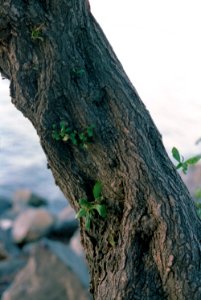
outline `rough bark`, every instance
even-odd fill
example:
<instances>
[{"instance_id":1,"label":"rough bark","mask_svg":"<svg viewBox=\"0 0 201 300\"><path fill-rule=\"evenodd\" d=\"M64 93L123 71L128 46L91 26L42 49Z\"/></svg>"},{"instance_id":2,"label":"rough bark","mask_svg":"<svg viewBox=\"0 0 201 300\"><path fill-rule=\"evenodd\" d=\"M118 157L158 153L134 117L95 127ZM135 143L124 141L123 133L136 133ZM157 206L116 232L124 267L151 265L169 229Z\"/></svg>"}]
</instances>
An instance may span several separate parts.
<instances>
[{"instance_id":1,"label":"rough bark","mask_svg":"<svg viewBox=\"0 0 201 300\"><path fill-rule=\"evenodd\" d=\"M85 229L83 219L80 224L83 244L91 273L91 291L95 300L142 299L201 299L201 244L200 223L188 192L168 157L162 144L161 137L136 91L130 82L103 33L90 12L88 4L82 0L0 0L0 69L2 74L10 80L10 88L12 101L21 112L30 120L37 131L55 180L76 211L79 209L78 199L85 197L92 200L92 187L96 181L101 181L104 187L103 194L108 214L106 219L96 216L89 231ZM95 124L95 134L93 143L86 150L68 143L56 141L52 138L52 125L57 124L62 120L67 121L70 127L79 131L91 124ZM43 39L32 39L33 28L42 28ZM82 75L75 74L74 70L82 70Z\"/></svg>"}]
</instances>

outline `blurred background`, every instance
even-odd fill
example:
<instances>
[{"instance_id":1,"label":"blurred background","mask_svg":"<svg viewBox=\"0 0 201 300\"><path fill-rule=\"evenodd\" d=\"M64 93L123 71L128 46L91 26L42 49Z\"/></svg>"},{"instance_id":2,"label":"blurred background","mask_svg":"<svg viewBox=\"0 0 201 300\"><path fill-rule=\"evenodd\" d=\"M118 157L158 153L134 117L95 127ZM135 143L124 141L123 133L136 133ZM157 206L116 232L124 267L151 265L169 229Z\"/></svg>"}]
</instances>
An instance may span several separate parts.
<instances>
[{"instance_id":1,"label":"blurred background","mask_svg":"<svg viewBox=\"0 0 201 300\"><path fill-rule=\"evenodd\" d=\"M173 146L177 147L185 157L201 153L201 145L195 145L196 140L201 137L201 90L200 86L201 78L201 33L200 0L171 0L167 1L161 0L108 0L91 0L91 9L113 47L126 72L146 106L163 137L163 141L169 155ZM55 184L51 174L46 165L46 159L40 147L40 143L35 131L30 123L11 103L9 95L9 81L0 79L0 197L16 201L15 208L11 214L14 220L19 212L19 202L29 202L33 194L47 201L50 213L57 214L56 221L57 227L62 227L65 233L66 224L62 223L67 215L70 226L75 226L73 213L67 208L66 216L61 214L67 202ZM196 170L194 176L197 181L188 178L189 187L192 191L200 185L200 171ZM14 225L0 221L0 227L9 228ZM24 240L17 237L16 243L20 244ZM12 281L16 273L14 271L12 280L7 278L8 284ZM3 285L2 291L4 291L8 285ZM8 245L6 244L4 248L6 254ZM58 254L58 247L54 246L57 250L53 251ZM0 257L2 252L0 242ZM14 296L8 299L18 299ZM45 241L46 248L49 242ZM1 294L1 281L0 283L0 296ZM80 247L76 246L73 251ZM50 243L48 247L52 249Z\"/></svg>"}]
</instances>

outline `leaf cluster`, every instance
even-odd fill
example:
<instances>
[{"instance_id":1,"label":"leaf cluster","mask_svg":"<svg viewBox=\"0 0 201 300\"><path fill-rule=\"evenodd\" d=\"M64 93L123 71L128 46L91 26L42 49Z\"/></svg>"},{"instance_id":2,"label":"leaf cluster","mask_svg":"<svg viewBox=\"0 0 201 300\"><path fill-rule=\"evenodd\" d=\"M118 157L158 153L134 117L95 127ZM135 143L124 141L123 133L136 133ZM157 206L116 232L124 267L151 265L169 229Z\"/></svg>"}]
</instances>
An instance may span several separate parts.
<instances>
[{"instance_id":1,"label":"leaf cluster","mask_svg":"<svg viewBox=\"0 0 201 300\"><path fill-rule=\"evenodd\" d=\"M176 165L176 169L180 169L181 168L184 174L186 174L189 166L192 165L194 165L201 159L201 155L194 156L186 160L184 160L184 157L180 154L179 150L175 147L173 147L172 150L172 154L173 158L179 163Z\"/></svg>"},{"instance_id":2,"label":"leaf cluster","mask_svg":"<svg viewBox=\"0 0 201 300\"><path fill-rule=\"evenodd\" d=\"M102 203L103 199L102 194L102 183L100 182L96 182L93 188L93 193L94 201L90 202L89 203L88 199L81 199L79 200L79 204L80 208L77 214L76 213L76 218L84 218L85 220L85 227L89 232L91 225L92 219L95 218L95 214L98 213L98 215L102 217L102 218L106 218L107 216L106 206Z\"/></svg>"},{"instance_id":3,"label":"leaf cluster","mask_svg":"<svg viewBox=\"0 0 201 300\"><path fill-rule=\"evenodd\" d=\"M79 132L75 130L73 130L69 127L67 122L61 120L59 128L58 128L55 123L53 126L52 135L53 139L58 140L56 141L71 142L73 145L80 146L83 148L87 149L89 144L91 144L93 140L94 130L95 126L93 125L86 127L83 131Z\"/></svg>"}]
</instances>

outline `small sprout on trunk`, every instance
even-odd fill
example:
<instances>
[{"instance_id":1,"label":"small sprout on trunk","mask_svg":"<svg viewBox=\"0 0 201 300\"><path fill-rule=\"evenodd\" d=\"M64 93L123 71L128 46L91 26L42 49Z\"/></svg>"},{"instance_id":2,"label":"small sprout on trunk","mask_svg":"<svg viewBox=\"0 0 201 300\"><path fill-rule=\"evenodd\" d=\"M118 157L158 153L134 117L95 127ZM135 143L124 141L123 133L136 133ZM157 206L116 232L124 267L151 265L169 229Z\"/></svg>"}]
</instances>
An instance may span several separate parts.
<instances>
[{"instance_id":1,"label":"small sprout on trunk","mask_svg":"<svg viewBox=\"0 0 201 300\"><path fill-rule=\"evenodd\" d=\"M52 138L58 141L69 142L76 146L79 146L84 149L88 149L88 145L92 143L93 141L94 130L95 126L93 125L89 126L85 128L80 132L77 131L72 129L69 127L67 122L63 121L61 121L59 126L58 127L55 123L52 127Z\"/></svg>"},{"instance_id":2,"label":"small sprout on trunk","mask_svg":"<svg viewBox=\"0 0 201 300\"><path fill-rule=\"evenodd\" d=\"M100 182L96 182L96 183L93 188L93 193L94 201L90 202L89 203L88 199L81 199L79 200L79 204L80 208L77 214L76 213L76 218L84 218L85 220L85 227L87 231L89 231L91 227L91 223L96 216L96 214L97 212L99 216L103 218L105 218L107 217L107 213L106 206L102 203L103 199L102 192L102 185Z\"/></svg>"},{"instance_id":3,"label":"small sprout on trunk","mask_svg":"<svg viewBox=\"0 0 201 300\"><path fill-rule=\"evenodd\" d=\"M184 174L186 174L189 166L191 165L195 165L201 158L201 155L194 156L186 160L184 160L184 157L180 154L178 149L175 147L173 147L172 150L172 155L174 159L178 162L176 166L176 169L180 169L181 168Z\"/></svg>"}]
</instances>

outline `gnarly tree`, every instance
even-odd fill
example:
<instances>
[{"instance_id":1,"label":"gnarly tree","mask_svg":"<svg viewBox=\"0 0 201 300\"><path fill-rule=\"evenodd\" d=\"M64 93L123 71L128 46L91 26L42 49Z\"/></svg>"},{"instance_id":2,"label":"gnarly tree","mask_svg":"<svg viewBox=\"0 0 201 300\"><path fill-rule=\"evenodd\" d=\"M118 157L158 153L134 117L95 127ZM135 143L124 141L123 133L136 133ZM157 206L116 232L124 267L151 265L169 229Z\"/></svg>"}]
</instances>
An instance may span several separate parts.
<instances>
[{"instance_id":1,"label":"gnarly tree","mask_svg":"<svg viewBox=\"0 0 201 300\"><path fill-rule=\"evenodd\" d=\"M10 80L10 90L12 101L19 110L30 120L37 131L55 180L76 211L78 211L80 198L92 199L92 189L96 181L103 183L103 195L107 211L107 218L103 219L97 213L92 220L90 230L86 230L84 219L81 219L81 236L91 274L91 292L96 300L141 299L201 299L201 242L200 223L188 192L167 156L161 141L161 137L136 91L133 87L99 26L90 12L89 5L83 0L0 0L0 70L3 75ZM61 120L65 120L70 128L79 132L91 124L95 125L93 143L86 149L69 142L65 143L52 138L52 124L59 124Z\"/></svg>"}]
</instances>

